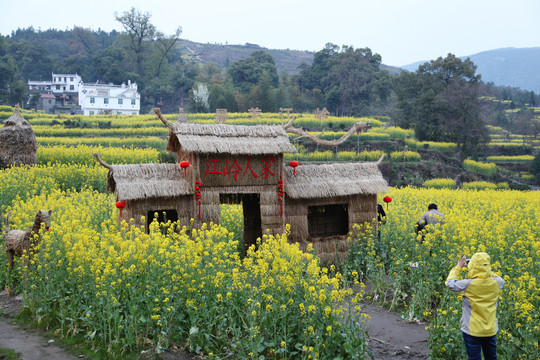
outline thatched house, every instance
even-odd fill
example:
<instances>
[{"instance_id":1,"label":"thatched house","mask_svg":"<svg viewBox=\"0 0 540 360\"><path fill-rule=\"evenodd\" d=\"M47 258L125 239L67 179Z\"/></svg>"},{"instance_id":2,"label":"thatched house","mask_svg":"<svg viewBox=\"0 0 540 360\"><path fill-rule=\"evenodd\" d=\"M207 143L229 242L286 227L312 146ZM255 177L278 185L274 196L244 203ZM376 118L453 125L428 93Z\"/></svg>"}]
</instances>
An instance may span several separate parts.
<instances>
[{"instance_id":1,"label":"thatched house","mask_svg":"<svg viewBox=\"0 0 540 360\"><path fill-rule=\"evenodd\" d=\"M29 122L20 114L18 106L16 106L12 115L3 122L3 126L0 130L0 168L11 166L26 165L34 165L37 161L37 142L35 134Z\"/></svg>"},{"instance_id":2,"label":"thatched house","mask_svg":"<svg viewBox=\"0 0 540 360\"><path fill-rule=\"evenodd\" d=\"M388 191L387 183L383 178L376 162L369 163L342 163L307 165L300 165L294 170L289 166L285 167L286 183L285 189L286 199L285 222L291 225L290 240L306 245L310 242L323 261L332 262L338 256L341 260L347 254L348 248L347 237L355 224L372 223L377 214L377 194Z\"/></svg>"},{"instance_id":3,"label":"thatched house","mask_svg":"<svg viewBox=\"0 0 540 360\"><path fill-rule=\"evenodd\" d=\"M123 201L126 205L122 213L122 219L146 217L147 224L153 217L154 212L165 213L169 220L180 220L180 225L188 225L193 218L196 225L206 222L220 223L220 203L241 203L243 207L244 223L244 246L249 246L265 233L276 234L284 232L285 224L291 224L290 240L306 245L311 242L323 259L333 260L336 252L341 256L347 253L347 235L356 223L372 222L376 216L377 206L377 194L387 191L387 184L375 163L349 163L310 165L300 165L294 169L284 163L283 154L297 151L290 142L286 130L281 126L250 126L215 124L171 123L160 117L169 129L168 150L177 154L177 164L109 165L100 160L103 165L109 168L108 189L116 194L117 201Z\"/></svg>"}]
</instances>

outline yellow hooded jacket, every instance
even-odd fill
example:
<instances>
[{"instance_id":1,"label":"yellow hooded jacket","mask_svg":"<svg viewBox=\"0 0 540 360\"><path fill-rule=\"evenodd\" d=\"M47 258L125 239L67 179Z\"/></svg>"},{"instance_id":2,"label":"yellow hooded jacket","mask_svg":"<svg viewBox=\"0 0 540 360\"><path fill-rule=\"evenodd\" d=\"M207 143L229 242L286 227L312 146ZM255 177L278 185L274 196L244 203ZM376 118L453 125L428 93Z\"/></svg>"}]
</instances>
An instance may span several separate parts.
<instances>
[{"instance_id":1,"label":"yellow hooded jacket","mask_svg":"<svg viewBox=\"0 0 540 360\"><path fill-rule=\"evenodd\" d=\"M490 259L489 255L484 252L474 253L469 262L467 279L463 280L457 280L462 269L458 266L454 267L450 272L446 282L446 286L453 291L463 295L461 326L461 330L470 335L478 337L489 337L495 335L498 330L496 315L497 302L500 289L504 286L504 280L491 272Z\"/></svg>"}]
</instances>

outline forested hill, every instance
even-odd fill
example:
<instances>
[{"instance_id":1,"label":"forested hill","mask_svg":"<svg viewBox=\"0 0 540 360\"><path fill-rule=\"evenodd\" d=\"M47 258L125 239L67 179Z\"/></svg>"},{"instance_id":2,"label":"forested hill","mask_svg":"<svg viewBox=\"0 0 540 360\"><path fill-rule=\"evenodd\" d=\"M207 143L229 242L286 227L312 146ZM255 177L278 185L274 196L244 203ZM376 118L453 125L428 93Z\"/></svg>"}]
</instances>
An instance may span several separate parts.
<instances>
[{"instance_id":1,"label":"forested hill","mask_svg":"<svg viewBox=\"0 0 540 360\"><path fill-rule=\"evenodd\" d=\"M315 52L285 49L284 50L263 48L256 44L235 45L223 44L198 43L182 39L179 42L179 46L183 51L183 56L204 63L212 62L225 68L227 68L234 62L248 58L255 50L262 50L270 54L274 60L277 69L279 73L285 72L289 75L297 75L300 71L299 66L303 63L311 65L314 57Z\"/></svg>"},{"instance_id":2,"label":"forested hill","mask_svg":"<svg viewBox=\"0 0 540 360\"><path fill-rule=\"evenodd\" d=\"M540 47L532 47L530 48L508 48L496 49L478 53L470 56L461 57L461 59L470 58L477 66L477 73L482 75L483 82L492 82L498 86L509 86L540 93ZM415 71L424 61L420 61L402 67L406 70Z\"/></svg>"},{"instance_id":3,"label":"forested hill","mask_svg":"<svg viewBox=\"0 0 540 360\"><path fill-rule=\"evenodd\" d=\"M302 68L301 65L304 64L312 65L315 52L301 50L281 49L269 49L261 47L256 44L246 44L242 45L199 43L181 39L178 46L183 50L183 55L187 58L203 63L207 63L212 62L227 69L233 62L246 59L256 50L262 50L270 54L274 60L277 69L280 74L284 72L291 76L298 75ZM398 75L403 69L396 67L381 64L380 68L387 71L393 75Z\"/></svg>"}]
</instances>

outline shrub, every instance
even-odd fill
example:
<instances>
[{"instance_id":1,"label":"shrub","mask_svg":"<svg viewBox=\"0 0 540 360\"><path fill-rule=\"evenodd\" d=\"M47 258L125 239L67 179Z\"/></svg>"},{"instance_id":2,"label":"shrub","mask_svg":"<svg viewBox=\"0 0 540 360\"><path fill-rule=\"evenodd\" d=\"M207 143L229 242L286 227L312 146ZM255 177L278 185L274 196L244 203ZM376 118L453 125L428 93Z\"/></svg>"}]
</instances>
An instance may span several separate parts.
<instances>
[{"instance_id":1,"label":"shrub","mask_svg":"<svg viewBox=\"0 0 540 360\"><path fill-rule=\"evenodd\" d=\"M418 161L422 158L421 157L419 153L414 151L395 151L390 153L390 160L394 162L405 161Z\"/></svg>"},{"instance_id":2,"label":"shrub","mask_svg":"<svg viewBox=\"0 0 540 360\"><path fill-rule=\"evenodd\" d=\"M456 183L454 179L444 178L437 178L439 179L434 179L426 180L423 185L425 188L448 189L455 189L456 187Z\"/></svg>"},{"instance_id":3,"label":"shrub","mask_svg":"<svg viewBox=\"0 0 540 360\"><path fill-rule=\"evenodd\" d=\"M475 160L466 159L463 164L465 169L472 172L476 172L483 175L487 176L491 176L497 173L498 169L497 165L490 163L486 163L474 161Z\"/></svg>"}]
</instances>

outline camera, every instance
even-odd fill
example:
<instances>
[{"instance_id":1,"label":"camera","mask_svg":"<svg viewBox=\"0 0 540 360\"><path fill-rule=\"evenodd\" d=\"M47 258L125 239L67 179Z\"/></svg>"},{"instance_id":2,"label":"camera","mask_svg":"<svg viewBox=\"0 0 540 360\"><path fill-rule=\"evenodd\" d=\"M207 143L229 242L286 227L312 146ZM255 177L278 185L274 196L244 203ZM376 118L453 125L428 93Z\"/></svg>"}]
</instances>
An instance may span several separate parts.
<instances>
[{"instance_id":1,"label":"camera","mask_svg":"<svg viewBox=\"0 0 540 360\"><path fill-rule=\"evenodd\" d=\"M466 265L468 265L470 260L468 257L466 260Z\"/></svg>"}]
</instances>

